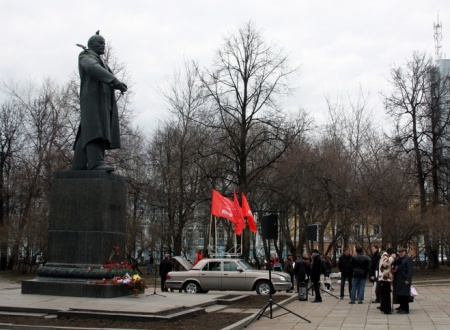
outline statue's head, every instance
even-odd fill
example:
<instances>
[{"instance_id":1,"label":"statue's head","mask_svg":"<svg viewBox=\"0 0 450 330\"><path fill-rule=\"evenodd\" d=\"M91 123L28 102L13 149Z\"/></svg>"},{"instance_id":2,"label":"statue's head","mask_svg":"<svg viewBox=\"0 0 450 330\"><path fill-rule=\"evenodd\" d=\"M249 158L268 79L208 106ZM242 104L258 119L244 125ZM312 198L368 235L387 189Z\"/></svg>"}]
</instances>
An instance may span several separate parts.
<instances>
[{"instance_id":1,"label":"statue's head","mask_svg":"<svg viewBox=\"0 0 450 330\"><path fill-rule=\"evenodd\" d=\"M105 50L105 40L99 33L99 31L97 31L96 34L89 38L88 43L88 48L93 51L99 55L100 55L104 54Z\"/></svg>"}]
</instances>

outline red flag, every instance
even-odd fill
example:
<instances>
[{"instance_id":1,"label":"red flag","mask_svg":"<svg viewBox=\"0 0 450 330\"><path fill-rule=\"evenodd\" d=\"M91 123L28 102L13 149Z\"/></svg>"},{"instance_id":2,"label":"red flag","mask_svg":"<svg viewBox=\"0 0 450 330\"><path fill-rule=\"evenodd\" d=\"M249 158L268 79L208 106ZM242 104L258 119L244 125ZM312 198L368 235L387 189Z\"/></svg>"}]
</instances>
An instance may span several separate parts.
<instances>
[{"instance_id":1,"label":"red flag","mask_svg":"<svg viewBox=\"0 0 450 330\"><path fill-rule=\"evenodd\" d=\"M244 217L247 218L248 224L251 231L255 233L257 232L257 227L256 222L254 218L245 195L242 192L242 212Z\"/></svg>"},{"instance_id":2,"label":"red flag","mask_svg":"<svg viewBox=\"0 0 450 330\"><path fill-rule=\"evenodd\" d=\"M215 216L225 218L229 220L234 223L235 223L234 215L233 211L234 209L234 205L232 201L227 198L223 196L218 192L216 190L212 189L212 197L211 214Z\"/></svg>"},{"instance_id":3,"label":"red flag","mask_svg":"<svg viewBox=\"0 0 450 330\"><path fill-rule=\"evenodd\" d=\"M245 227L245 223L241 207L240 208L239 202L237 198L236 192L234 190L234 208L233 210L235 222L235 231L236 235L241 235L243 230Z\"/></svg>"}]
</instances>

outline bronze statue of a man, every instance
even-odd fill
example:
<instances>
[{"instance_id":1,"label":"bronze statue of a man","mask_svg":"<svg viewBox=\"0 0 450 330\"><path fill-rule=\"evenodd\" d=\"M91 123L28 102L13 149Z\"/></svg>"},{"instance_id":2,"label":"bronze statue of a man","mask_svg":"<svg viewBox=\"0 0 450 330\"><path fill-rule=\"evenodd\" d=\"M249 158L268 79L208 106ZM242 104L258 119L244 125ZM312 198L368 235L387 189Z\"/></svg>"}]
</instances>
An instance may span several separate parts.
<instances>
[{"instance_id":1,"label":"bronze statue of a man","mask_svg":"<svg viewBox=\"0 0 450 330\"><path fill-rule=\"evenodd\" d=\"M105 150L120 148L120 134L118 113L114 90L120 90L122 93L127 91L127 86L116 78L109 67L104 63L101 57L105 51L105 40L97 30L97 34L92 36L88 41L88 47L83 50L79 55L80 95L80 104L81 118L74 146L74 157L72 167L73 170L100 170L113 171L114 167L106 163L104 159L105 154Z\"/></svg>"}]
</instances>

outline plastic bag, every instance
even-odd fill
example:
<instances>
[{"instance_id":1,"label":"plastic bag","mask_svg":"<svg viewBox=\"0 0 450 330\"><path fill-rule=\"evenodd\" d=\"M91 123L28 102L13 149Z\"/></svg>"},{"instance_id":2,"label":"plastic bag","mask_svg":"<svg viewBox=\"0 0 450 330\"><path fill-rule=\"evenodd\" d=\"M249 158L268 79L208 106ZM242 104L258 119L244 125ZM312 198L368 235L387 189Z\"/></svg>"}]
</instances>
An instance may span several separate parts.
<instances>
[{"instance_id":1,"label":"plastic bag","mask_svg":"<svg viewBox=\"0 0 450 330\"><path fill-rule=\"evenodd\" d=\"M413 286L411 286L410 296L411 295L413 297L418 295L418 293L415 287Z\"/></svg>"}]
</instances>

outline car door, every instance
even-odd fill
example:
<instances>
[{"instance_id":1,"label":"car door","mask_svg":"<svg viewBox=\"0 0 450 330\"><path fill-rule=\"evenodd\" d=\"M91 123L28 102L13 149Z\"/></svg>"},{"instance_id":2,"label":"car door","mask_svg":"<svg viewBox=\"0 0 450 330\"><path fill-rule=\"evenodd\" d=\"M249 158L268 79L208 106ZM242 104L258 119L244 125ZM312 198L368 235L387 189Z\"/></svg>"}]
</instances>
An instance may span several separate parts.
<instances>
[{"instance_id":1,"label":"car door","mask_svg":"<svg viewBox=\"0 0 450 330\"><path fill-rule=\"evenodd\" d=\"M208 261L199 273L199 279L202 289L207 290L221 290L222 285L221 281L222 273L222 265L221 261Z\"/></svg>"},{"instance_id":2,"label":"car door","mask_svg":"<svg viewBox=\"0 0 450 330\"><path fill-rule=\"evenodd\" d=\"M245 290L245 272L238 271L237 268L239 266L235 260L223 261L222 284L222 290L236 290L240 291Z\"/></svg>"}]
</instances>

